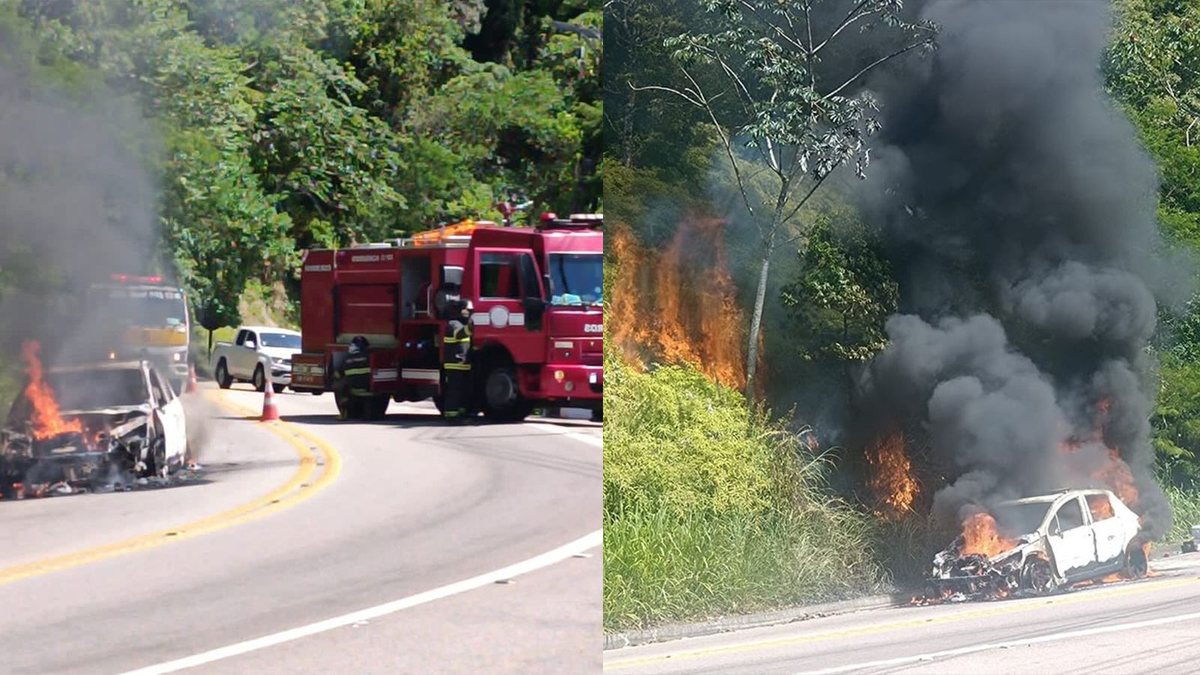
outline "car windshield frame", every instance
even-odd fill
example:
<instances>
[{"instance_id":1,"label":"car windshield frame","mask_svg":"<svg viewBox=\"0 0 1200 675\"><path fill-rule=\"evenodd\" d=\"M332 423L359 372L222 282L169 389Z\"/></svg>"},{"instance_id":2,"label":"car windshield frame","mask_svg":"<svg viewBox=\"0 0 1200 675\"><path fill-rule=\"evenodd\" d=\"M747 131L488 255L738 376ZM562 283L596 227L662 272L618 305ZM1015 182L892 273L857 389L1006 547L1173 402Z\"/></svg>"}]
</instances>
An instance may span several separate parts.
<instances>
[{"instance_id":1,"label":"car windshield frame","mask_svg":"<svg viewBox=\"0 0 1200 675\"><path fill-rule=\"evenodd\" d=\"M258 346L272 348L294 349L298 350L301 349L301 336L296 334L280 332L275 332L261 331L258 335Z\"/></svg>"},{"instance_id":2,"label":"car windshield frame","mask_svg":"<svg viewBox=\"0 0 1200 675\"><path fill-rule=\"evenodd\" d=\"M577 306L603 306L603 253L564 251L548 253L548 272L550 279L550 286L547 290L550 296L550 307ZM591 291L585 291L590 285Z\"/></svg>"},{"instance_id":3,"label":"car windshield frame","mask_svg":"<svg viewBox=\"0 0 1200 675\"><path fill-rule=\"evenodd\" d=\"M149 405L151 397L143 371L139 368L99 368L93 369L54 371L45 374L45 380L62 412L99 410ZM9 423L27 422L32 414L32 405L26 393L27 381L10 409Z\"/></svg>"},{"instance_id":4,"label":"car windshield frame","mask_svg":"<svg viewBox=\"0 0 1200 675\"><path fill-rule=\"evenodd\" d=\"M1034 533L1041 527L1054 504L1054 501L1038 501L1036 502L1010 502L997 505L993 510L992 516L996 519L998 528L1007 535L1018 536Z\"/></svg>"}]
</instances>

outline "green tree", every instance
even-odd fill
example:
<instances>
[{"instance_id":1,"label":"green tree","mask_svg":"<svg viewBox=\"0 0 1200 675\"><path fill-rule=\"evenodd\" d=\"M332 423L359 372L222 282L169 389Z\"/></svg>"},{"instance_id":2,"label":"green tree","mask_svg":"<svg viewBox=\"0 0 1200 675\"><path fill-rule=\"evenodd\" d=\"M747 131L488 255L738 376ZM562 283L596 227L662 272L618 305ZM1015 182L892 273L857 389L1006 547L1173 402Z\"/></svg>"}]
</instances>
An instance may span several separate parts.
<instances>
[{"instance_id":1,"label":"green tree","mask_svg":"<svg viewBox=\"0 0 1200 675\"><path fill-rule=\"evenodd\" d=\"M1200 250L1200 45L1200 4L1173 0L1119 0L1118 19L1104 64L1108 90L1124 107L1160 172L1158 215L1161 226L1175 244L1195 252ZM1200 378L1200 297L1194 297L1183 309L1162 309L1155 342L1160 360L1160 387L1154 417L1154 443L1161 463L1176 482L1195 483L1200 477L1200 395L1195 384Z\"/></svg>"},{"instance_id":2,"label":"green tree","mask_svg":"<svg viewBox=\"0 0 1200 675\"><path fill-rule=\"evenodd\" d=\"M782 288L781 302L788 311L793 330L792 338L800 357L806 360L830 359L848 364L860 363L869 359L884 347L887 339L883 328L886 318L895 312L898 302L898 287L886 258L880 253L875 236L850 213L821 211L814 218L805 244L799 253L800 263L799 274Z\"/></svg>"},{"instance_id":3,"label":"green tree","mask_svg":"<svg viewBox=\"0 0 1200 675\"><path fill-rule=\"evenodd\" d=\"M782 4L768 0L703 0L702 5L714 18L713 28L688 32L667 40L679 69L677 84L639 86L642 91L663 91L678 97L703 112L717 133L746 212L758 232L759 269L747 351L747 392L754 392L760 330L771 263L776 250L796 229L796 215L832 173L850 162L862 177L869 161L867 137L877 129L874 99L861 88L862 78L881 65L914 49L933 46L934 25L904 21L896 0L866 0L842 5L836 10L813 0ZM840 59L831 58L866 28L875 28L874 45L861 44L879 53L847 70L833 65Z\"/></svg>"}]
</instances>

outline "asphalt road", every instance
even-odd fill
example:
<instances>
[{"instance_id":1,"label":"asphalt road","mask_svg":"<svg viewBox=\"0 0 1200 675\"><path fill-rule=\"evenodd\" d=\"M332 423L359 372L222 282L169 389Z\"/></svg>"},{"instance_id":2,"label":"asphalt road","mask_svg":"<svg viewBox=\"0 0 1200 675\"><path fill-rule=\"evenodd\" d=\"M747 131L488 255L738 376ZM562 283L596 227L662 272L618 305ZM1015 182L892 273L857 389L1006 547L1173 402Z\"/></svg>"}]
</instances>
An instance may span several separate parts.
<instances>
[{"instance_id":1,"label":"asphalt road","mask_svg":"<svg viewBox=\"0 0 1200 675\"><path fill-rule=\"evenodd\" d=\"M337 423L331 396L275 395L285 422L273 428L227 410L229 404L260 410L262 396L244 387L220 394L213 390L189 398L189 417L203 470L168 488L0 502L0 667L4 673L167 672L187 666L200 673L285 672L593 672L599 670L602 651L599 542L601 457L599 425L581 421L446 427L430 405L393 405L386 420L374 423ZM223 397L220 408L206 404L211 396Z\"/></svg>"},{"instance_id":2,"label":"asphalt road","mask_svg":"<svg viewBox=\"0 0 1200 675\"><path fill-rule=\"evenodd\" d=\"M720 635L609 651L604 656L604 670L616 673L790 673L1053 673L1060 675L1091 673L1196 672L1200 666L1200 553L1156 560L1149 579L1081 588L1049 597L872 610Z\"/></svg>"}]
</instances>

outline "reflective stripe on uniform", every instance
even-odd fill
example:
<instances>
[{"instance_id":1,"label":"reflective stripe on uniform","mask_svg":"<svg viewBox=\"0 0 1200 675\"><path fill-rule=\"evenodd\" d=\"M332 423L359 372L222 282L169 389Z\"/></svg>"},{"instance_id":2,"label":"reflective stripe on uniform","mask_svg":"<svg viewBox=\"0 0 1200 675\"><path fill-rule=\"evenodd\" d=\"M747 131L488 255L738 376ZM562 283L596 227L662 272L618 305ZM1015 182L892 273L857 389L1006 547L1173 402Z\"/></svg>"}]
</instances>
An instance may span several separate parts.
<instances>
[{"instance_id":1,"label":"reflective stripe on uniform","mask_svg":"<svg viewBox=\"0 0 1200 675\"><path fill-rule=\"evenodd\" d=\"M447 363L443 366L448 370L470 371L472 365L464 363Z\"/></svg>"},{"instance_id":2,"label":"reflective stripe on uniform","mask_svg":"<svg viewBox=\"0 0 1200 675\"><path fill-rule=\"evenodd\" d=\"M369 367L365 368L358 368L348 369L344 371L346 376L369 375L371 371Z\"/></svg>"}]
</instances>

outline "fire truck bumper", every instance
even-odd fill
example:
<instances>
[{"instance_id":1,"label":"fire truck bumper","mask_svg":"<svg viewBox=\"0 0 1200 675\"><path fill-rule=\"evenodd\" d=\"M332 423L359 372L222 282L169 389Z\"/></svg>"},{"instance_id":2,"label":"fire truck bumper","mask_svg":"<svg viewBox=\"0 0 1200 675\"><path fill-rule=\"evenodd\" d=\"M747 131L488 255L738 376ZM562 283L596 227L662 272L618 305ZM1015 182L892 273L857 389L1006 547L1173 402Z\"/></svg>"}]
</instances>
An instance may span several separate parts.
<instances>
[{"instance_id":1,"label":"fire truck bumper","mask_svg":"<svg viewBox=\"0 0 1200 675\"><path fill-rule=\"evenodd\" d=\"M602 397L603 374L602 367L573 364L551 365L543 369L540 383L542 397L553 400L563 399L574 400L598 399Z\"/></svg>"}]
</instances>

